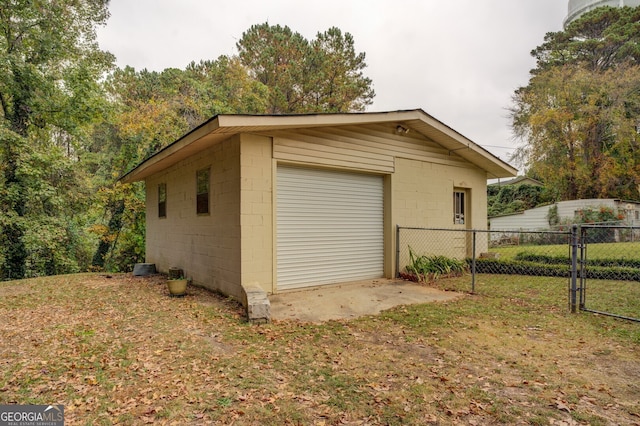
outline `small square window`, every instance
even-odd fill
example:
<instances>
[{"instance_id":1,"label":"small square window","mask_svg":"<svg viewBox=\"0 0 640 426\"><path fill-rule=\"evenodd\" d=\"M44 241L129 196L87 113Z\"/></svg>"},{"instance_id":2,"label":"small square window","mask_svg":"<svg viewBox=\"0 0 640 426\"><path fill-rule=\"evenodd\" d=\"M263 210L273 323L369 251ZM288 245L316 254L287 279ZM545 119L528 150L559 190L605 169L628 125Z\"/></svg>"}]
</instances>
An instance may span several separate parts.
<instances>
[{"instance_id":1,"label":"small square window","mask_svg":"<svg viewBox=\"0 0 640 426\"><path fill-rule=\"evenodd\" d=\"M453 204L454 217L453 218L454 224L458 224L462 225L465 224L465 193L462 191L454 191Z\"/></svg>"},{"instance_id":2,"label":"small square window","mask_svg":"<svg viewBox=\"0 0 640 426\"><path fill-rule=\"evenodd\" d=\"M209 214L209 201L210 173L210 169L208 168L197 171L196 175L197 187L197 214Z\"/></svg>"},{"instance_id":3,"label":"small square window","mask_svg":"<svg viewBox=\"0 0 640 426\"><path fill-rule=\"evenodd\" d=\"M158 185L158 217L161 218L165 218L166 216L166 183L162 183Z\"/></svg>"}]
</instances>

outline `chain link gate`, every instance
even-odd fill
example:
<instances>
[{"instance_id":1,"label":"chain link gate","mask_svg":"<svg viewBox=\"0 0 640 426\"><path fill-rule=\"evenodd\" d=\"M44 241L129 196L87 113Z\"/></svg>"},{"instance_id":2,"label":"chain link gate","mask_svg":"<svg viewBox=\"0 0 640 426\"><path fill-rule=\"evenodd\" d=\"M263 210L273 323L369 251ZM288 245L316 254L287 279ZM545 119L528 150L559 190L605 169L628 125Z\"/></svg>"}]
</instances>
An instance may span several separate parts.
<instances>
[{"instance_id":1,"label":"chain link gate","mask_svg":"<svg viewBox=\"0 0 640 426\"><path fill-rule=\"evenodd\" d=\"M629 227L605 224L573 225L568 228L551 231L472 230L405 227L397 226L396 245L396 276L401 276L402 268L410 263L411 253L419 257L441 256L466 261L471 275L471 293L475 292L476 274L500 274L568 278L568 307L571 312L583 311L640 322L640 227Z\"/></svg>"},{"instance_id":2,"label":"chain link gate","mask_svg":"<svg viewBox=\"0 0 640 426\"><path fill-rule=\"evenodd\" d=\"M575 237L572 246L574 264L570 294L570 304L572 312L576 311L576 302L579 297L579 310L609 316L631 321L640 322L637 316L637 306L640 302L640 228L601 224L576 226L572 233Z\"/></svg>"}]
</instances>

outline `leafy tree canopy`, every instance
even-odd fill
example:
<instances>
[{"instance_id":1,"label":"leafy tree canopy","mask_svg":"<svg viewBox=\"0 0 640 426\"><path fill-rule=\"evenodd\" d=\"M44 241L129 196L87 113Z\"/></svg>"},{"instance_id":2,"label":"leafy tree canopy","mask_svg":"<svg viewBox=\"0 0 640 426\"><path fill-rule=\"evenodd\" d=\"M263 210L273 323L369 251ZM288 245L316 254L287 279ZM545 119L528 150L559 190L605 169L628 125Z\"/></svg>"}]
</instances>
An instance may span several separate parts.
<instances>
[{"instance_id":1,"label":"leafy tree canopy","mask_svg":"<svg viewBox=\"0 0 640 426\"><path fill-rule=\"evenodd\" d=\"M538 60L538 67L534 70L527 86L518 89L514 94L511 115L514 134L522 143L512 159L525 166L527 173L533 175L558 191L559 200L582 198L609 198L640 199L638 188L640 181L640 159L638 127L640 123L640 67L636 60L639 43L640 8L600 8L589 13L569 25L566 32L548 34L544 45L533 51Z\"/></svg>"},{"instance_id":2,"label":"leafy tree canopy","mask_svg":"<svg viewBox=\"0 0 640 426\"><path fill-rule=\"evenodd\" d=\"M309 41L297 32L293 32L289 27L265 23L253 26L243 34L237 46L242 64L247 67L251 75L268 89L268 103L266 112L271 113L347 112L352 111L362 111L366 106L371 104L374 94L371 80L363 75L363 71L366 66L364 53L356 53L353 38L350 34L333 27L323 33L318 33L315 40Z\"/></svg>"},{"instance_id":3,"label":"leafy tree canopy","mask_svg":"<svg viewBox=\"0 0 640 426\"><path fill-rule=\"evenodd\" d=\"M245 32L238 43L239 54L192 62L183 69L171 68L158 72L131 68L113 69L113 56L99 49L95 30L108 19L108 0L6 0L0 4L0 280L88 270L126 270L144 258L144 191L142 185L121 185L114 182L136 164L214 115L221 113L257 114L360 111L370 104L374 95L371 80L362 75L366 66L364 53L356 53L352 36L333 27L309 41L286 27L257 24Z\"/></svg>"},{"instance_id":4,"label":"leafy tree canopy","mask_svg":"<svg viewBox=\"0 0 640 426\"><path fill-rule=\"evenodd\" d=\"M580 65L591 71L602 71L622 64L627 65L638 65L640 61L640 8L622 7L601 7L587 13L578 19L570 23L564 31L548 33L545 37L544 43L530 53L537 59L537 68L532 72L537 73L555 67L566 65Z\"/></svg>"},{"instance_id":5,"label":"leafy tree canopy","mask_svg":"<svg viewBox=\"0 0 640 426\"><path fill-rule=\"evenodd\" d=\"M553 191L545 187L526 184L510 185L499 185L496 184L487 186L488 204L488 216L490 217L522 211L536 207L540 205L547 204L553 201Z\"/></svg>"},{"instance_id":6,"label":"leafy tree canopy","mask_svg":"<svg viewBox=\"0 0 640 426\"><path fill-rule=\"evenodd\" d=\"M0 279L21 278L27 275L77 271L78 213L87 200L77 196L84 191L78 187L82 172L73 165L91 122L100 118L106 104L97 80L110 68L113 57L97 48L95 27L104 24L108 16L107 0L5 0L0 7L0 190Z\"/></svg>"}]
</instances>

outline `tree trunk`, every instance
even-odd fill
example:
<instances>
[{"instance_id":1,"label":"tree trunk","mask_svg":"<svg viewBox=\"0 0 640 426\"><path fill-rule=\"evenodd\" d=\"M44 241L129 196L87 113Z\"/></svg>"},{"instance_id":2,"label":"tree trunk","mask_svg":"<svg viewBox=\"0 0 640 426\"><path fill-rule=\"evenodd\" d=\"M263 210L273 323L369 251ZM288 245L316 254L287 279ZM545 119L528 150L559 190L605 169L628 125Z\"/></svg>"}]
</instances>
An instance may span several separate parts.
<instances>
[{"instance_id":1,"label":"tree trunk","mask_svg":"<svg viewBox=\"0 0 640 426\"><path fill-rule=\"evenodd\" d=\"M115 200L110 203L109 208L111 215L108 225L107 231L100 240L99 244L92 261L92 266L100 268L104 268L106 255L112 247L112 239L109 237L116 234L122 229L122 218L125 207L124 199L119 200Z\"/></svg>"}]
</instances>

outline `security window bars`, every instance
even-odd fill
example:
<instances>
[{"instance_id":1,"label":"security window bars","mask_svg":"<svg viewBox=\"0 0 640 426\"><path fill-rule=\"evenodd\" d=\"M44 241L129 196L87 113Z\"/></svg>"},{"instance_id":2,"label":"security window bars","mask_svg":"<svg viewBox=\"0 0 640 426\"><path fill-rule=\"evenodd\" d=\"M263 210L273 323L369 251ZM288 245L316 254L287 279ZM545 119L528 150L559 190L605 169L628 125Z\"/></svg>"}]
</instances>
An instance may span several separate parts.
<instances>
[{"instance_id":1,"label":"security window bars","mask_svg":"<svg viewBox=\"0 0 640 426\"><path fill-rule=\"evenodd\" d=\"M454 213L453 222L457 225L461 225L465 224L465 193L462 191L454 191L453 204L453 209Z\"/></svg>"},{"instance_id":2,"label":"security window bars","mask_svg":"<svg viewBox=\"0 0 640 426\"><path fill-rule=\"evenodd\" d=\"M196 175L197 187L197 214L209 214L209 200L210 178L210 169L208 168L197 171Z\"/></svg>"},{"instance_id":3,"label":"security window bars","mask_svg":"<svg viewBox=\"0 0 640 426\"><path fill-rule=\"evenodd\" d=\"M166 218L166 183L162 183L158 185L158 217L161 218Z\"/></svg>"}]
</instances>

